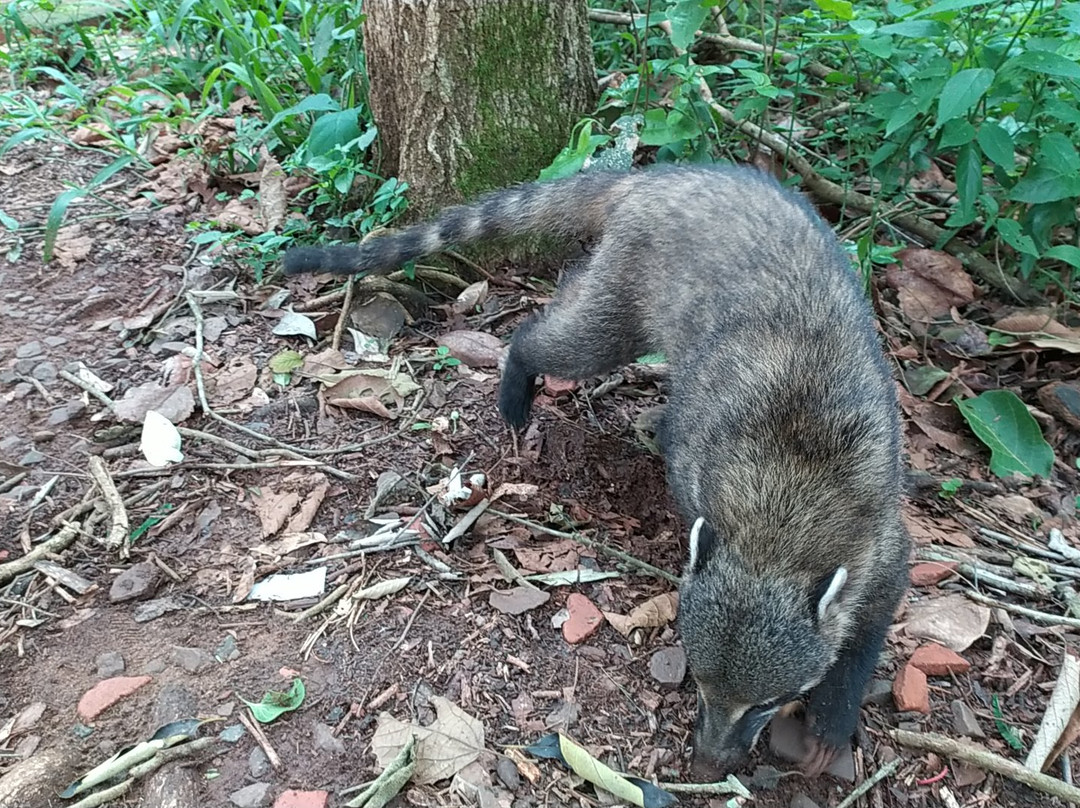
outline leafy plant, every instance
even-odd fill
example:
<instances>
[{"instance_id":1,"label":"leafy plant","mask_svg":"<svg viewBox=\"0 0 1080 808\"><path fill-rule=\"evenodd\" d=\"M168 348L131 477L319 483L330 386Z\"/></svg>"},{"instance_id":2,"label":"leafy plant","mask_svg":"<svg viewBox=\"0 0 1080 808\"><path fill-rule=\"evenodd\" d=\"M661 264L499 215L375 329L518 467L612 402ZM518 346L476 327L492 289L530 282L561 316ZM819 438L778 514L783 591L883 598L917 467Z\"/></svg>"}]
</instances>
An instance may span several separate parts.
<instances>
[{"instance_id":1,"label":"leafy plant","mask_svg":"<svg viewBox=\"0 0 1080 808\"><path fill-rule=\"evenodd\" d=\"M1038 424L1016 394L1006 390L991 390L970 399L957 399L955 403L974 433L991 451L990 470L1000 478L1016 473L1031 477L1049 475L1054 459L1053 450L1044 438Z\"/></svg>"}]
</instances>

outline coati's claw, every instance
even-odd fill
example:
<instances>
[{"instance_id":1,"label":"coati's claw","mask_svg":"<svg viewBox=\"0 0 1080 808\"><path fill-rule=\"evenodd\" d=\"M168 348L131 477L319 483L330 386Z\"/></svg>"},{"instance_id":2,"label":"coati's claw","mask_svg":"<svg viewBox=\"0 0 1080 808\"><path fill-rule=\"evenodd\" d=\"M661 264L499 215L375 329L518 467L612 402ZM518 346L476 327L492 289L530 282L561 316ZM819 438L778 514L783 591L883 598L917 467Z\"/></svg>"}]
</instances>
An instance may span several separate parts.
<instances>
[{"instance_id":1,"label":"coati's claw","mask_svg":"<svg viewBox=\"0 0 1080 808\"><path fill-rule=\"evenodd\" d=\"M827 743L820 739L811 735L806 735L805 742L807 751L800 767L807 777L816 778L829 769L839 755L840 749Z\"/></svg>"}]
</instances>

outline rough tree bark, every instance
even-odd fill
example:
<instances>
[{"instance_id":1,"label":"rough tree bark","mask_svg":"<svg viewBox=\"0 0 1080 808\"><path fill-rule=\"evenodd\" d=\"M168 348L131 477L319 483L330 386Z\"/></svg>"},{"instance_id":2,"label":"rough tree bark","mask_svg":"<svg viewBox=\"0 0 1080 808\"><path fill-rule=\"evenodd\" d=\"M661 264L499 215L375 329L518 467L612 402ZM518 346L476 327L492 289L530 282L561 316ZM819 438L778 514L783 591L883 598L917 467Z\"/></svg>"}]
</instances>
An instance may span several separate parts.
<instances>
[{"instance_id":1,"label":"rough tree bark","mask_svg":"<svg viewBox=\"0 0 1080 808\"><path fill-rule=\"evenodd\" d=\"M419 218L442 206L469 198L488 190L535 178L567 142L574 123L594 108L597 88L585 0L364 0L364 35L370 106L380 133L381 174L409 182L409 219Z\"/></svg>"}]
</instances>

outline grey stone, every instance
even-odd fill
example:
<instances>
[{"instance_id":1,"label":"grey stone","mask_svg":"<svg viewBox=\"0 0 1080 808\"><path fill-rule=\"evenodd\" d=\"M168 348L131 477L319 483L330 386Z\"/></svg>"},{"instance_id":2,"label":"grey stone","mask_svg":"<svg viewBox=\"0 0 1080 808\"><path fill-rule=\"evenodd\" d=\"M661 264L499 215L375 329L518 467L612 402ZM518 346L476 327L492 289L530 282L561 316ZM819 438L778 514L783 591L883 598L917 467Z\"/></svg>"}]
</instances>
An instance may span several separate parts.
<instances>
[{"instance_id":1,"label":"grey stone","mask_svg":"<svg viewBox=\"0 0 1080 808\"><path fill-rule=\"evenodd\" d=\"M270 762L266 754L261 747L255 745L249 754L248 761L249 770L252 777L258 779L268 774L271 768Z\"/></svg>"},{"instance_id":2,"label":"grey stone","mask_svg":"<svg viewBox=\"0 0 1080 808\"><path fill-rule=\"evenodd\" d=\"M209 669L215 664L214 658L205 650L195 647L173 647L171 654L172 662L191 674L197 674Z\"/></svg>"},{"instance_id":3,"label":"grey stone","mask_svg":"<svg viewBox=\"0 0 1080 808\"><path fill-rule=\"evenodd\" d=\"M171 612L183 609L184 607L182 603L176 599L171 597L166 597L148 601L135 607L133 614L135 622L148 622Z\"/></svg>"},{"instance_id":4,"label":"grey stone","mask_svg":"<svg viewBox=\"0 0 1080 808\"><path fill-rule=\"evenodd\" d=\"M313 726L313 734L315 745L324 751L336 754L341 754L345 752L346 748L343 742L333 734L332 728L321 722L316 722Z\"/></svg>"},{"instance_id":5,"label":"grey stone","mask_svg":"<svg viewBox=\"0 0 1080 808\"><path fill-rule=\"evenodd\" d=\"M879 706L889 706L892 702L892 685L889 680L873 679L863 697L862 704L864 705L873 704Z\"/></svg>"},{"instance_id":6,"label":"grey stone","mask_svg":"<svg viewBox=\"0 0 1080 808\"><path fill-rule=\"evenodd\" d=\"M979 723L977 718L969 706L961 700L953 700L951 706L954 729L958 734L976 738L986 738L985 734Z\"/></svg>"},{"instance_id":7,"label":"grey stone","mask_svg":"<svg viewBox=\"0 0 1080 808\"><path fill-rule=\"evenodd\" d=\"M58 369L56 363L49 361L45 361L35 366L31 373L32 377L44 383L55 381L58 376Z\"/></svg>"},{"instance_id":8,"label":"grey stone","mask_svg":"<svg viewBox=\"0 0 1080 808\"><path fill-rule=\"evenodd\" d=\"M58 336L48 336L42 341L49 347L53 348L58 347L68 342L67 338Z\"/></svg>"},{"instance_id":9,"label":"grey stone","mask_svg":"<svg viewBox=\"0 0 1080 808\"><path fill-rule=\"evenodd\" d=\"M13 366L16 373L24 376L30 374L37 365L39 360L36 358L24 358L22 359L17 359Z\"/></svg>"},{"instance_id":10,"label":"grey stone","mask_svg":"<svg viewBox=\"0 0 1080 808\"><path fill-rule=\"evenodd\" d=\"M44 351L43 347L39 341L32 341L18 346L15 351L15 357L21 359L35 357L42 355Z\"/></svg>"},{"instance_id":11,"label":"grey stone","mask_svg":"<svg viewBox=\"0 0 1080 808\"><path fill-rule=\"evenodd\" d=\"M47 422L49 426L58 426L66 423L82 414L85 409L85 405L80 401L76 400L68 403L50 413Z\"/></svg>"},{"instance_id":12,"label":"grey stone","mask_svg":"<svg viewBox=\"0 0 1080 808\"><path fill-rule=\"evenodd\" d=\"M156 658L149 661L144 667L143 674L156 675L165 671L168 666L164 659L160 658Z\"/></svg>"},{"instance_id":13,"label":"grey stone","mask_svg":"<svg viewBox=\"0 0 1080 808\"><path fill-rule=\"evenodd\" d=\"M214 655L218 662L222 662L231 661L239 658L240 654L235 637L228 634L215 650Z\"/></svg>"},{"instance_id":14,"label":"grey stone","mask_svg":"<svg viewBox=\"0 0 1080 808\"><path fill-rule=\"evenodd\" d=\"M686 653L681 646L672 646L658 651L652 655L649 665L650 674L659 683L672 686L678 686L685 678L687 667Z\"/></svg>"},{"instance_id":15,"label":"grey stone","mask_svg":"<svg viewBox=\"0 0 1080 808\"><path fill-rule=\"evenodd\" d=\"M793 796L790 803L789 808L819 808L818 804L804 794L798 793Z\"/></svg>"},{"instance_id":16,"label":"grey stone","mask_svg":"<svg viewBox=\"0 0 1080 808\"><path fill-rule=\"evenodd\" d=\"M259 808L270 804L269 795L271 785L267 783L257 782L233 792L229 795L230 802L238 808Z\"/></svg>"},{"instance_id":17,"label":"grey stone","mask_svg":"<svg viewBox=\"0 0 1080 808\"><path fill-rule=\"evenodd\" d=\"M140 562L125 570L114 580L110 589L109 598L110 602L117 603L146 599L154 594L163 577L161 572L157 566L149 562Z\"/></svg>"},{"instance_id":18,"label":"grey stone","mask_svg":"<svg viewBox=\"0 0 1080 808\"><path fill-rule=\"evenodd\" d=\"M241 724L235 724L225 728L219 733L218 737L223 741L229 743L234 743L240 740L246 733L244 726Z\"/></svg>"},{"instance_id":19,"label":"grey stone","mask_svg":"<svg viewBox=\"0 0 1080 808\"><path fill-rule=\"evenodd\" d=\"M12 400L20 400L27 397L34 390L34 386L27 382L21 382L14 386L12 393Z\"/></svg>"},{"instance_id":20,"label":"grey stone","mask_svg":"<svg viewBox=\"0 0 1080 808\"><path fill-rule=\"evenodd\" d=\"M121 674L125 669L125 663L121 653L114 651L108 651L102 653L97 656L95 661L98 677L102 679L110 678Z\"/></svg>"},{"instance_id":21,"label":"grey stone","mask_svg":"<svg viewBox=\"0 0 1080 808\"><path fill-rule=\"evenodd\" d=\"M19 465L25 466L38 464L42 462L46 459L45 455L36 449L32 449L21 457L19 461Z\"/></svg>"},{"instance_id":22,"label":"grey stone","mask_svg":"<svg viewBox=\"0 0 1080 808\"><path fill-rule=\"evenodd\" d=\"M498 778L508 790L515 791L520 787L521 779L516 766L509 758L500 756L496 766L496 774Z\"/></svg>"}]
</instances>

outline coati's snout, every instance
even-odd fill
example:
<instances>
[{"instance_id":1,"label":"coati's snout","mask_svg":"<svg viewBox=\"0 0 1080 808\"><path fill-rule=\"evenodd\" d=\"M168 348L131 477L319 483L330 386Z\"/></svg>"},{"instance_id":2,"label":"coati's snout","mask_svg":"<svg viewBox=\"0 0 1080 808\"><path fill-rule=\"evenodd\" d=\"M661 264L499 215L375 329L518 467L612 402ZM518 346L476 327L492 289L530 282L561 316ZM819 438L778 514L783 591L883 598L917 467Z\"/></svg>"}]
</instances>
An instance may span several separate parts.
<instances>
[{"instance_id":1,"label":"coati's snout","mask_svg":"<svg viewBox=\"0 0 1080 808\"><path fill-rule=\"evenodd\" d=\"M763 709L756 707L733 713L715 702L715 694L709 692L711 688L699 685L697 703L697 718L694 729L691 774L696 782L716 782L742 767L756 743L761 732L777 709ZM714 703L710 704L709 695L714 696Z\"/></svg>"}]
</instances>

